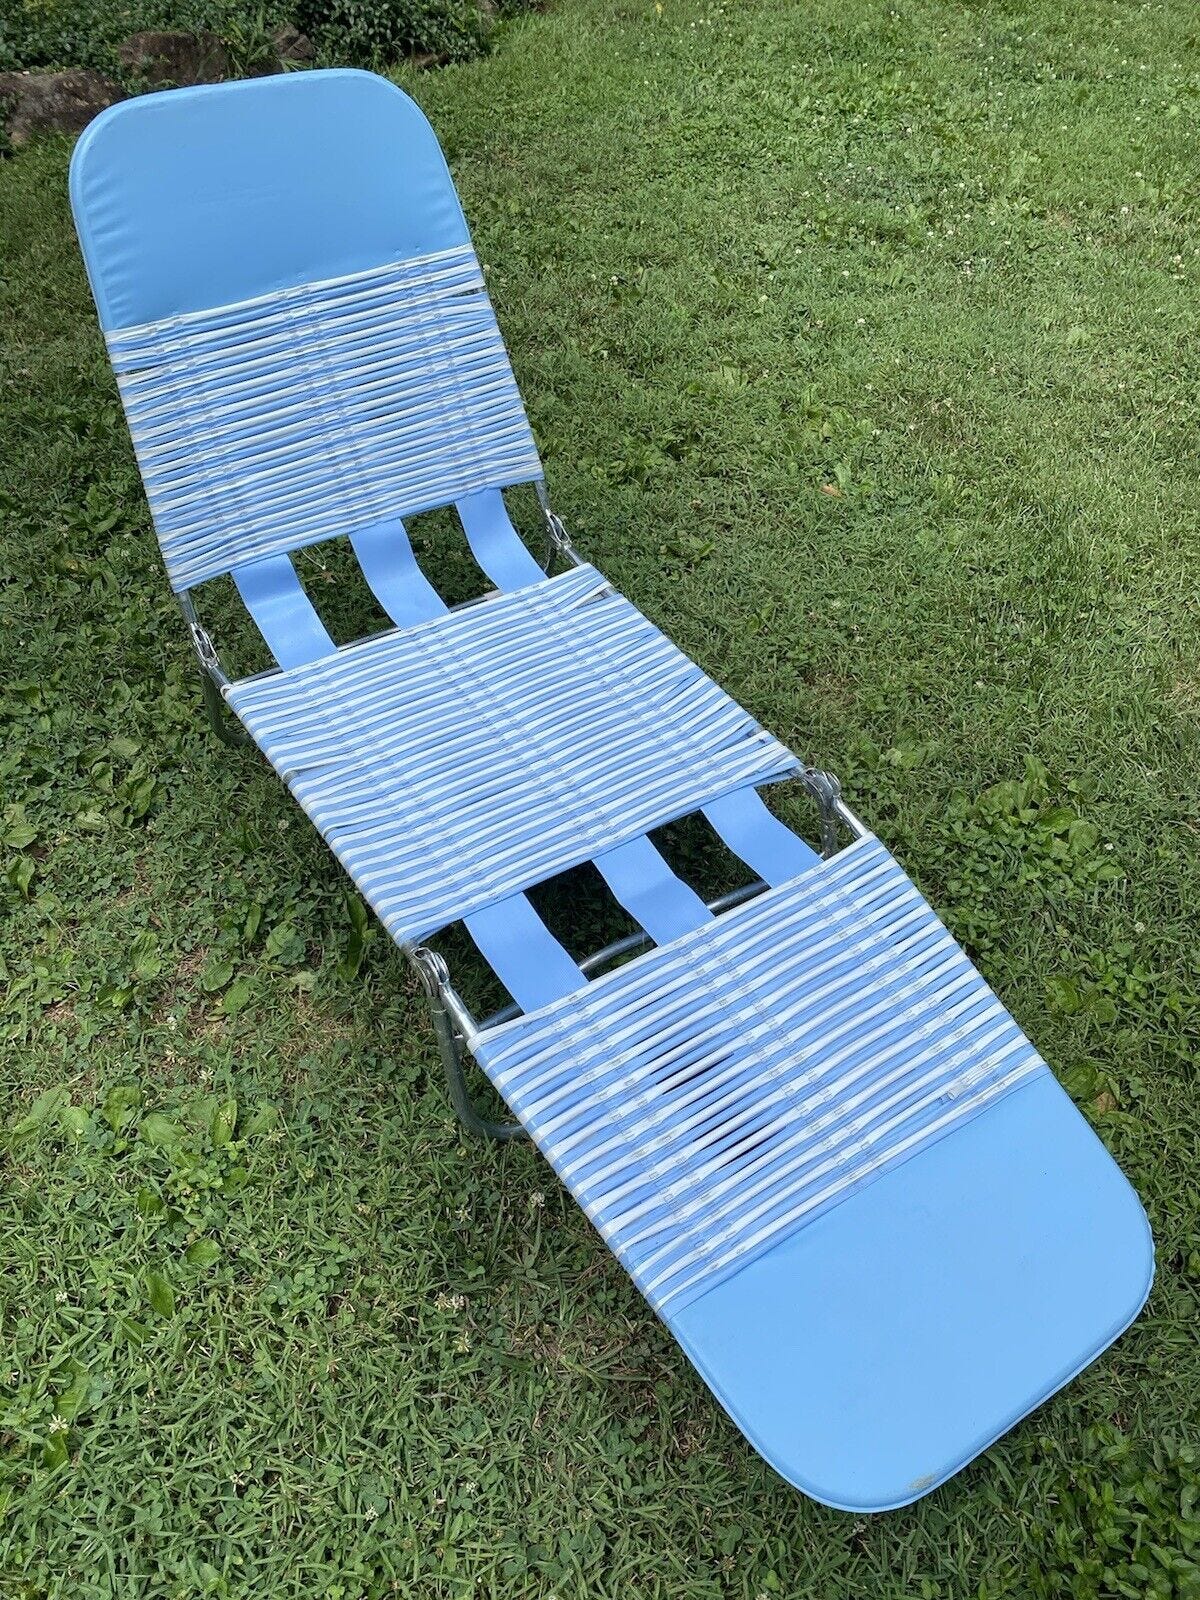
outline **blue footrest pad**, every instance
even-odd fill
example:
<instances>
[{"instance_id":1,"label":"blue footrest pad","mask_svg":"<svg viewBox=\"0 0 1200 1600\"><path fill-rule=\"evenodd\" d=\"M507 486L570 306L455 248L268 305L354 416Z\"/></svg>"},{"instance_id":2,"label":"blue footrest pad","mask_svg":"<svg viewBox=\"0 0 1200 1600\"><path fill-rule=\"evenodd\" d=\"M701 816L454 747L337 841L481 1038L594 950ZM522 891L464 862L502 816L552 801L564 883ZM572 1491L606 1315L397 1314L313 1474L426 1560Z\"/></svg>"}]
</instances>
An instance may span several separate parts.
<instances>
[{"instance_id":1,"label":"blue footrest pad","mask_svg":"<svg viewBox=\"0 0 1200 1600\"><path fill-rule=\"evenodd\" d=\"M407 944L740 788L795 774L798 762L591 567L583 567L270 675L230 685L227 698L395 939Z\"/></svg>"},{"instance_id":2,"label":"blue footrest pad","mask_svg":"<svg viewBox=\"0 0 1200 1600\"><path fill-rule=\"evenodd\" d=\"M854 1193L955 1130L1047 1067L884 846L867 836L805 873L554 1002L478 1035L470 1043L483 1068L658 1312L671 1316Z\"/></svg>"}]
</instances>

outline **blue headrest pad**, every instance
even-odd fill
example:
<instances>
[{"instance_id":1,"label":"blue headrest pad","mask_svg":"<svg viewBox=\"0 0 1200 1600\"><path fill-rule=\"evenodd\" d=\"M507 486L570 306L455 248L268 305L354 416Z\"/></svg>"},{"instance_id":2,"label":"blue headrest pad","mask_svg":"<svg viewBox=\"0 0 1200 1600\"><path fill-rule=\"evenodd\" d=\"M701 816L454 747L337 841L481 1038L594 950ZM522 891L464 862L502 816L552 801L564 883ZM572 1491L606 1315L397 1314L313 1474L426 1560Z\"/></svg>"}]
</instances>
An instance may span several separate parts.
<instances>
[{"instance_id":1,"label":"blue headrest pad","mask_svg":"<svg viewBox=\"0 0 1200 1600\"><path fill-rule=\"evenodd\" d=\"M470 242L466 223L437 139L419 107L396 86L370 73L334 69L164 92L120 102L100 115L78 140L71 163L70 190L75 220L102 326L106 331L239 300Z\"/></svg>"}]
</instances>

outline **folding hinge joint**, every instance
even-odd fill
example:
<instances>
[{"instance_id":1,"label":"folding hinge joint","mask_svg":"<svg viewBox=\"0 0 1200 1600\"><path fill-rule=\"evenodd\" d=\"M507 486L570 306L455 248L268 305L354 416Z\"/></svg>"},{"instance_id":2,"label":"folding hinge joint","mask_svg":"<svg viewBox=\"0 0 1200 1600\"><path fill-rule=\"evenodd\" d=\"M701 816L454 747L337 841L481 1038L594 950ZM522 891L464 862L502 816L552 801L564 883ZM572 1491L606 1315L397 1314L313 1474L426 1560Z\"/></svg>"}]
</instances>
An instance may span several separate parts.
<instances>
[{"instance_id":1,"label":"folding hinge joint","mask_svg":"<svg viewBox=\"0 0 1200 1600\"><path fill-rule=\"evenodd\" d=\"M447 965L442 956L425 946L418 946L410 953L424 991L430 1000L440 1000L449 986L449 973Z\"/></svg>"},{"instance_id":2,"label":"folding hinge joint","mask_svg":"<svg viewBox=\"0 0 1200 1600\"><path fill-rule=\"evenodd\" d=\"M820 825L822 853L827 859L838 852L838 824L841 799L841 783L834 774L815 768L806 768L803 777L804 784L817 801L820 809Z\"/></svg>"},{"instance_id":3,"label":"folding hinge joint","mask_svg":"<svg viewBox=\"0 0 1200 1600\"><path fill-rule=\"evenodd\" d=\"M202 667L207 674L219 682L223 680L224 676L216 649L210 637L199 621L191 620L188 624L193 645Z\"/></svg>"}]
</instances>

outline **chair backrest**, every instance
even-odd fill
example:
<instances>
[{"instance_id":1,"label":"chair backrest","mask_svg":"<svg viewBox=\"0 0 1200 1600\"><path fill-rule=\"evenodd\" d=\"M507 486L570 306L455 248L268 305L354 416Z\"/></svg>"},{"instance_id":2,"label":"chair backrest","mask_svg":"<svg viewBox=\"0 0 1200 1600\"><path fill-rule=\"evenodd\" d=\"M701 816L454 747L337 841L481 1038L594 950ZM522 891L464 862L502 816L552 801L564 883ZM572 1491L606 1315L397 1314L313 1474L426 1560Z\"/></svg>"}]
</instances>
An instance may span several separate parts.
<instances>
[{"instance_id":1,"label":"chair backrest","mask_svg":"<svg viewBox=\"0 0 1200 1600\"><path fill-rule=\"evenodd\" d=\"M542 476L535 446L449 172L433 131L413 100L372 73L317 71L151 95L117 104L94 121L78 142L71 165L71 199L79 236L172 586L179 592L251 561Z\"/></svg>"}]
</instances>

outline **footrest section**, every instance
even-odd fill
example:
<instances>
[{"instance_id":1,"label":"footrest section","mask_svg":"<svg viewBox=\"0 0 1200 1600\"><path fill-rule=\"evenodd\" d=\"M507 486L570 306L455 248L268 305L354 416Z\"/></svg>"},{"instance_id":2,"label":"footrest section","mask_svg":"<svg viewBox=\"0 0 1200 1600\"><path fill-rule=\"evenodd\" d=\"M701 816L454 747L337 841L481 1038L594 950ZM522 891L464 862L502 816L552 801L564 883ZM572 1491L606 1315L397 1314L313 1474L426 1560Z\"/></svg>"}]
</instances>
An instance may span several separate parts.
<instances>
[{"instance_id":1,"label":"footrest section","mask_svg":"<svg viewBox=\"0 0 1200 1600\"><path fill-rule=\"evenodd\" d=\"M880 843L867 837L796 879L532 1014L483 1032L471 1041L476 1056L746 1437L783 1476L812 1497L845 1510L878 1511L906 1504L936 1487L1083 1368L1134 1319L1150 1287L1154 1252L1143 1210L1128 1182L1005 1010Z\"/></svg>"}]
</instances>

